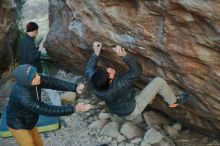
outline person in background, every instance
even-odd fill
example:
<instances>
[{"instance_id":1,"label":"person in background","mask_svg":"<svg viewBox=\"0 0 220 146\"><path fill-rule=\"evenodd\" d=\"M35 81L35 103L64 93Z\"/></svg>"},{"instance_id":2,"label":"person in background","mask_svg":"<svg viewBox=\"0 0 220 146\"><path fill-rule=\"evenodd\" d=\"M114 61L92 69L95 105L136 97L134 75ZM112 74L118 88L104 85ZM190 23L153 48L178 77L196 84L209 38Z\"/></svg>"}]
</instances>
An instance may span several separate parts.
<instances>
[{"instance_id":1,"label":"person in background","mask_svg":"<svg viewBox=\"0 0 220 146\"><path fill-rule=\"evenodd\" d=\"M38 33L38 31L39 25L34 22L29 22L26 26L26 32L22 39L20 40L19 45L19 63L20 65L25 64L29 64L37 68L38 73L42 73L43 72L42 63L41 65L40 55L41 53L38 47L35 46L35 42L34 41Z\"/></svg>"},{"instance_id":2,"label":"person in background","mask_svg":"<svg viewBox=\"0 0 220 146\"><path fill-rule=\"evenodd\" d=\"M117 72L114 68L106 67L101 67L103 68L97 66L99 56L103 45L99 42L94 42L93 47L94 53L90 57L86 69L85 74L94 90L95 94L102 100L104 100L107 106L112 112L118 116L123 116L129 119L134 119L138 115L142 113L148 104L152 103L156 95L156 94L160 94L167 103L168 103L169 107L176 107L180 104L184 102L188 96L187 94L182 94L178 97L176 97L169 86L165 80L160 77L155 78L145 87L142 90L138 95L134 95L133 86L135 80L139 77L142 72L142 67L135 56L128 54L126 50L120 46L113 47L113 51L119 56L121 57L123 61L127 64L128 68L129 68L127 72L123 74L117 74Z\"/></svg>"},{"instance_id":3,"label":"person in background","mask_svg":"<svg viewBox=\"0 0 220 146\"><path fill-rule=\"evenodd\" d=\"M76 83L73 83L57 79L52 77L41 75L38 73L36 68L30 65L20 65L13 70L13 74L16 79L16 83L13 88L10 95L8 104L6 110L6 117L7 125L9 129L19 146L42 146L43 144L38 131L35 126L38 120L40 114L48 116L61 116L70 115L75 112L83 112L87 111L91 108L90 104L79 103L74 106L72 105L61 106L49 105L41 101L41 97L39 91L43 88L47 88L65 91L75 91L78 93L82 93L82 88L79 88Z\"/></svg>"}]
</instances>

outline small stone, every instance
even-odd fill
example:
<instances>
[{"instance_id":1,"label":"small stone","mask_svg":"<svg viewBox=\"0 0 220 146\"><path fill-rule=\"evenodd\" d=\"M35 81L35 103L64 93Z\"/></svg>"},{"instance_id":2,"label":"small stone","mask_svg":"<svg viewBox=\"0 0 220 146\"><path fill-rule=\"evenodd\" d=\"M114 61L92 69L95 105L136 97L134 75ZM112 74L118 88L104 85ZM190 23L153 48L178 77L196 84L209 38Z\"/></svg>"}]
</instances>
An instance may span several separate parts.
<instances>
[{"instance_id":1,"label":"small stone","mask_svg":"<svg viewBox=\"0 0 220 146\"><path fill-rule=\"evenodd\" d=\"M120 135L117 137L117 142L121 142L125 140L126 138L124 136Z\"/></svg>"},{"instance_id":2,"label":"small stone","mask_svg":"<svg viewBox=\"0 0 220 146\"><path fill-rule=\"evenodd\" d=\"M106 112L106 109L102 109L101 112L102 113Z\"/></svg>"},{"instance_id":3,"label":"small stone","mask_svg":"<svg viewBox=\"0 0 220 146\"><path fill-rule=\"evenodd\" d=\"M154 128L150 128L145 134L143 140L142 141L143 145L145 143L151 144L155 144L161 141L164 136L159 132L155 129Z\"/></svg>"},{"instance_id":4,"label":"small stone","mask_svg":"<svg viewBox=\"0 0 220 146\"><path fill-rule=\"evenodd\" d=\"M175 146L175 145L172 140L167 137L164 137L159 143L160 146Z\"/></svg>"},{"instance_id":5,"label":"small stone","mask_svg":"<svg viewBox=\"0 0 220 146\"><path fill-rule=\"evenodd\" d=\"M134 146L134 144L132 143L126 143L126 145L124 146Z\"/></svg>"},{"instance_id":6,"label":"small stone","mask_svg":"<svg viewBox=\"0 0 220 146\"><path fill-rule=\"evenodd\" d=\"M101 102L100 102L96 105L103 106L105 105L105 102L103 101Z\"/></svg>"},{"instance_id":7,"label":"small stone","mask_svg":"<svg viewBox=\"0 0 220 146\"><path fill-rule=\"evenodd\" d=\"M111 143L111 146L118 146L118 144L116 143Z\"/></svg>"},{"instance_id":8,"label":"small stone","mask_svg":"<svg viewBox=\"0 0 220 146\"><path fill-rule=\"evenodd\" d=\"M120 131L126 138L131 139L142 136L143 132L143 130L139 127L130 122L126 122L126 123L122 125L122 127Z\"/></svg>"},{"instance_id":9,"label":"small stone","mask_svg":"<svg viewBox=\"0 0 220 146\"><path fill-rule=\"evenodd\" d=\"M179 132L180 131L175 128L171 126L167 125L166 126L165 124L164 129L171 137L177 137L179 133Z\"/></svg>"},{"instance_id":10,"label":"small stone","mask_svg":"<svg viewBox=\"0 0 220 146\"><path fill-rule=\"evenodd\" d=\"M74 102L76 97L76 93L74 92L66 92L60 96L61 100L67 102Z\"/></svg>"},{"instance_id":11,"label":"small stone","mask_svg":"<svg viewBox=\"0 0 220 146\"><path fill-rule=\"evenodd\" d=\"M140 138L136 138L130 141L131 143L138 144L142 141L142 138L138 137Z\"/></svg>"},{"instance_id":12,"label":"small stone","mask_svg":"<svg viewBox=\"0 0 220 146\"><path fill-rule=\"evenodd\" d=\"M98 137L97 140L99 142L103 141L102 140L102 137Z\"/></svg>"},{"instance_id":13,"label":"small stone","mask_svg":"<svg viewBox=\"0 0 220 146\"><path fill-rule=\"evenodd\" d=\"M109 142L113 141L112 140L112 137L107 137L106 141Z\"/></svg>"},{"instance_id":14,"label":"small stone","mask_svg":"<svg viewBox=\"0 0 220 146\"><path fill-rule=\"evenodd\" d=\"M126 143L122 142L123 143L119 143L118 146L125 146Z\"/></svg>"},{"instance_id":15,"label":"small stone","mask_svg":"<svg viewBox=\"0 0 220 146\"><path fill-rule=\"evenodd\" d=\"M86 112L86 116L90 116L92 114L88 112L87 114Z\"/></svg>"},{"instance_id":16,"label":"small stone","mask_svg":"<svg viewBox=\"0 0 220 146\"><path fill-rule=\"evenodd\" d=\"M111 115L107 113L100 113L99 115L99 119L102 120L110 119Z\"/></svg>"},{"instance_id":17,"label":"small stone","mask_svg":"<svg viewBox=\"0 0 220 146\"><path fill-rule=\"evenodd\" d=\"M141 145L139 146L151 146L151 144L145 143L141 143Z\"/></svg>"},{"instance_id":18,"label":"small stone","mask_svg":"<svg viewBox=\"0 0 220 146\"><path fill-rule=\"evenodd\" d=\"M98 116L95 116L93 117L95 121L98 120Z\"/></svg>"},{"instance_id":19,"label":"small stone","mask_svg":"<svg viewBox=\"0 0 220 146\"><path fill-rule=\"evenodd\" d=\"M102 128L107 124L107 121L105 120L98 120L96 121L95 121L89 125L89 128L101 129Z\"/></svg>"},{"instance_id":20,"label":"small stone","mask_svg":"<svg viewBox=\"0 0 220 146\"><path fill-rule=\"evenodd\" d=\"M117 138L121 136L121 134L119 132L118 127L119 129L119 124L115 122L111 122L109 123L103 127L100 133L102 135L109 136L115 138Z\"/></svg>"},{"instance_id":21,"label":"small stone","mask_svg":"<svg viewBox=\"0 0 220 146\"><path fill-rule=\"evenodd\" d=\"M83 124L82 122L82 126L87 127L88 125L88 124L84 122Z\"/></svg>"},{"instance_id":22,"label":"small stone","mask_svg":"<svg viewBox=\"0 0 220 146\"><path fill-rule=\"evenodd\" d=\"M176 123L172 125L172 127L178 130L181 130L182 128L182 124L180 123Z\"/></svg>"}]
</instances>

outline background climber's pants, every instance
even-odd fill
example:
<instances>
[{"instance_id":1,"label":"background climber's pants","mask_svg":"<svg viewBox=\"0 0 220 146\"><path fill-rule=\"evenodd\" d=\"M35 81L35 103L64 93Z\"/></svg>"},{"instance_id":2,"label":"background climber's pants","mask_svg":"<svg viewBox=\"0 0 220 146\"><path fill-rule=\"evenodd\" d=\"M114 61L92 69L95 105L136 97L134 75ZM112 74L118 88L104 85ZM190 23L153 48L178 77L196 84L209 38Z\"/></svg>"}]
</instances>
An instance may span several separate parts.
<instances>
[{"instance_id":1,"label":"background climber's pants","mask_svg":"<svg viewBox=\"0 0 220 146\"><path fill-rule=\"evenodd\" d=\"M8 127L12 135L15 139L19 146L43 146L43 144L38 131L36 127L31 130L26 130L22 129L22 130L13 129Z\"/></svg>"}]
</instances>

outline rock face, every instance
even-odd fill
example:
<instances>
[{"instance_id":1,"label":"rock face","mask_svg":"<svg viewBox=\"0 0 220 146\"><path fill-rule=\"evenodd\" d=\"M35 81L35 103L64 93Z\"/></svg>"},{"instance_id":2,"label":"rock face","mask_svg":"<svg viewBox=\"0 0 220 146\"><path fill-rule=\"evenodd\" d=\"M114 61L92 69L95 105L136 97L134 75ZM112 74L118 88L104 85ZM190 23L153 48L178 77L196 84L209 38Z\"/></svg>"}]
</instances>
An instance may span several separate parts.
<instances>
[{"instance_id":1,"label":"rock face","mask_svg":"<svg viewBox=\"0 0 220 146\"><path fill-rule=\"evenodd\" d=\"M142 88L147 82L147 77L159 76L167 80L177 94L181 93L182 91L187 92L192 96L186 104L175 109L169 109L164 101L158 97L151 107L158 109L169 116L181 120L184 124L207 134L220 135L220 128L219 124L220 120L220 53L220 4L219 0L214 0L210 1L204 0L154 0L136 1L126 0L122 1L88 0L75 1L67 0L63 1L55 0L49 0L49 12L50 30L45 45L50 55L68 69L81 73L84 71L86 62L92 51L91 46L93 41L98 40L104 43L103 50L100 61L106 65L115 67L120 71L125 71L125 66L120 60L112 51L112 46L119 44L126 48L131 53L137 56L143 67L143 73L138 83Z\"/></svg>"},{"instance_id":2,"label":"rock face","mask_svg":"<svg viewBox=\"0 0 220 146\"><path fill-rule=\"evenodd\" d=\"M1 0L0 3L0 58L1 62L0 69L0 74L2 74L8 67L12 60L12 59L15 55L15 41L17 37L17 22L16 17L18 12L16 0Z\"/></svg>"}]
</instances>

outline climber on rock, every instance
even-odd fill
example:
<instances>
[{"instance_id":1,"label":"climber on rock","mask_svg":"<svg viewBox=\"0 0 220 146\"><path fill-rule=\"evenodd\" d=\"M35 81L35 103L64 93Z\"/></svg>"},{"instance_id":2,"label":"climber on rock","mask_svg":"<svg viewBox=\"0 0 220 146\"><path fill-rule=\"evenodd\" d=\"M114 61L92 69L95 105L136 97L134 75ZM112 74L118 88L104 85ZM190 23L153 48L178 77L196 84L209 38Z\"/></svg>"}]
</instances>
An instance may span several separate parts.
<instances>
[{"instance_id":1,"label":"climber on rock","mask_svg":"<svg viewBox=\"0 0 220 146\"><path fill-rule=\"evenodd\" d=\"M170 108L176 107L181 104L187 99L188 95L186 94L182 94L178 97L175 96L171 89L168 85L166 81L160 77L154 78L147 86L143 88L141 92L135 96L134 94L133 87L134 82L139 76L142 72L142 66L134 56L130 54L128 54L126 50L120 46L113 47L113 51L122 58L122 59L127 65L129 69L126 73L122 75L118 75L115 69L110 67L106 68L102 68L97 66L98 59L103 45L99 42L94 42L93 47L94 53L90 57L86 69L85 74L89 81L94 91L98 98L104 101L109 109L115 114L119 116L123 116L134 117L142 113L148 104L152 103L156 95L156 94L160 94L163 98L168 104Z\"/></svg>"}]
</instances>

